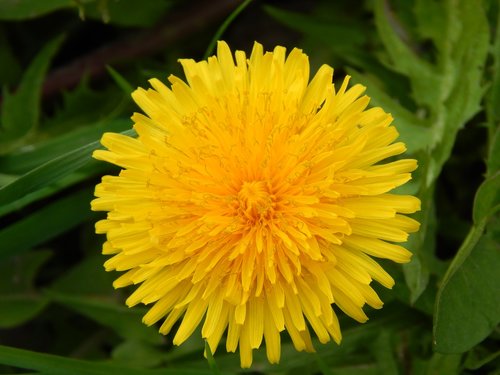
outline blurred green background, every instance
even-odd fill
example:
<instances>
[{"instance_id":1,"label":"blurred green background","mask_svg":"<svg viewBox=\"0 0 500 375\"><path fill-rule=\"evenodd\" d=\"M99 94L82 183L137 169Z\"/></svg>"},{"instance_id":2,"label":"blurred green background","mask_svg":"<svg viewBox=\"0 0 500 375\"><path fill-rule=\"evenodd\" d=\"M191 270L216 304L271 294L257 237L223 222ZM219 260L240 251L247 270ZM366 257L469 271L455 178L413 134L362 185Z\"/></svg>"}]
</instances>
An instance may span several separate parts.
<instances>
[{"instance_id":1,"label":"blurred green background","mask_svg":"<svg viewBox=\"0 0 500 375\"><path fill-rule=\"evenodd\" d=\"M0 374L235 374L321 374L330 375L385 374L500 374L500 229L499 225L500 101L500 6L497 0L476 0L252 1L221 35L233 49L249 50L256 39L270 51L276 45L302 48L310 57L313 72L324 62L334 67L337 81L350 74L353 82L364 83L373 102L392 114L410 155L418 159L420 166L411 183L399 191L420 196L423 210L416 216L423 228L407 244L415 256L409 265L382 264L398 282L392 291L378 289L386 305L381 311L367 310L370 321L363 326L341 315L342 345L317 343L317 354L296 353L284 334L281 365L268 365L263 347L256 353L252 369L241 371L237 354L226 354L223 345L215 355L216 365L203 359L203 340L196 334L180 347L173 348L170 335L165 337L140 322L146 308L128 309L123 302L128 291L114 291L111 285L117 274L103 272L100 247L104 239L94 234L94 222L104 215L89 211L94 187L102 175L118 171L90 158L104 131L131 133L131 113L138 110L129 96L132 87L147 87L147 80L154 76L164 81L170 73L183 77L177 58L202 59L214 35L241 2L234 0L207 1L183 0L0 0L0 192Z\"/></svg>"}]
</instances>

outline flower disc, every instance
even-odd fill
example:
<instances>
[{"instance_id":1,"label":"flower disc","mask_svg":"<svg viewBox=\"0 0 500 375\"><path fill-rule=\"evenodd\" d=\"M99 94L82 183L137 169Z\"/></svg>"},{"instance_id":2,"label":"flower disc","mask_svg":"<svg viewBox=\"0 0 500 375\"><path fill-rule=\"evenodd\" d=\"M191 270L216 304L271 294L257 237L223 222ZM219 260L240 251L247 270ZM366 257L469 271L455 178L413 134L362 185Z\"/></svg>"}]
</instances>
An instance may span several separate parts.
<instances>
[{"instance_id":1,"label":"flower disc","mask_svg":"<svg viewBox=\"0 0 500 375\"><path fill-rule=\"evenodd\" d=\"M395 141L398 136L391 117L380 108L367 108L370 98L362 95L365 88L358 84L348 89L348 76L338 89L332 83L333 69L324 64L310 81L308 57L297 48L287 55L283 46L266 53L257 42L249 58L240 50L233 57L227 44L219 41L217 55L205 61L181 60L187 83L174 76L169 77L170 88L156 79L149 80L153 89L134 91L133 98L146 114L133 114L137 138L111 133L104 134L101 142L108 149L95 151L94 157L122 167L119 176L105 176L96 189L92 210L108 211L107 218L96 223L96 232L108 235L102 252L113 256L105 263L106 270L127 271L113 283L116 288L134 284L139 285L126 301L130 307L140 303L152 306L142 320L149 326L161 320L160 332L166 335L179 320L173 341L177 346L186 340L203 320L201 333L214 353L226 329L226 349L233 352L239 349L242 367L250 367L253 349L259 348L264 338L269 361L276 364L280 358L281 331L287 331L296 349L312 351L311 329L322 343L341 340L341 332L333 304L356 321L364 322L368 319L362 309L364 304L380 309L383 304L370 285L373 279L389 289L395 282L372 257L384 258L401 263L410 261L411 253L395 243L407 241L408 233L418 230L419 223L404 215L420 210L420 201L412 196L390 194L391 190L407 182L417 165L416 160L396 158L382 165L382 160L404 153L405 145Z\"/></svg>"}]
</instances>

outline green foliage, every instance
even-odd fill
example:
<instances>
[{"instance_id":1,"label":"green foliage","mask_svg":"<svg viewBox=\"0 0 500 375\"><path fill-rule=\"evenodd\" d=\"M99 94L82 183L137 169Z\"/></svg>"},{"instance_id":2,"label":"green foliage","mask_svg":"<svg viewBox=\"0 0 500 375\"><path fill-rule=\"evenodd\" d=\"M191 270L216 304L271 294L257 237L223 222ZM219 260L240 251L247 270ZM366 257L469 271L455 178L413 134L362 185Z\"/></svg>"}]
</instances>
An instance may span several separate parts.
<instances>
[{"instance_id":1,"label":"green foliage","mask_svg":"<svg viewBox=\"0 0 500 375\"><path fill-rule=\"evenodd\" d=\"M0 240L3 244L0 253L0 259L13 255L19 254L32 248L72 228L83 221L88 220L96 216L94 213L90 212L88 203L92 197L91 193L88 189L84 189L67 197L55 201L32 213L28 217L21 219L6 227L0 231ZM68 217L67 215L68 207L71 207L72 215Z\"/></svg>"},{"instance_id":2,"label":"green foliage","mask_svg":"<svg viewBox=\"0 0 500 375\"><path fill-rule=\"evenodd\" d=\"M169 369L148 370L122 366L112 363L93 361L87 361L34 352L5 346L0 346L0 363L2 363L26 369L36 370L43 374L60 375L74 374L75 375L106 375L114 373L128 375L212 375L209 370Z\"/></svg>"},{"instance_id":3,"label":"green foliage","mask_svg":"<svg viewBox=\"0 0 500 375\"><path fill-rule=\"evenodd\" d=\"M48 301L44 296L36 292L33 284L36 274L39 269L48 259L51 255L51 251L39 251L31 253L15 256L0 264L0 310L2 313L0 316L0 328L9 328L17 326L28 321L34 317L47 305Z\"/></svg>"},{"instance_id":4,"label":"green foliage","mask_svg":"<svg viewBox=\"0 0 500 375\"><path fill-rule=\"evenodd\" d=\"M45 290L45 294L53 301L69 308L95 321L105 327L109 327L125 339L137 340L153 344L159 344L163 342L162 337L154 330L150 330L140 321L145 313L146 309L130 309L124 306L123 302L117 299L112 287L113 275L101 272L89 281L88 276L98 270L102 270L102 260L100 256L93 256L87 258L57 280L50 288Z\"/></svg>"},{"instance_id":5,"label":"green foliage","mask_svg":"<svg viewBox=\"0 0 500 375\"><path fill-rule=\"evenodd\" d=\"M99 141L95 141L68 152L62 154L31 170L11 183L6 185L0 189L0 204L5 205L16 201L22 199L25 194L38 191L52 183L59 180L68 174L82 167L91 160L91 152L100 147ZM132 130L122 132L125 134L132 135L136 133Z\"/></svg>"},{"instance_id":6,"label":"green foliage","mask_svg":"<svg viewBox=\"0 0 500 375\"><path fill-rule=\"evenodd\" d=\"M24 74L23 78L17 89L16 94L9 94L8 90L4 87L3 94L3 103L0 120L1 121L0 134L0 145L3 151L10 151L13 146L19 145L25 137L37 127L39 119L41 88L44 76L48 68L51 59L57 50L62 41L62 38L57 38L51 42L41 51L28 68Z\"/></svg>"},{"instance_id":7,"label":"green foliage","mask_svg":"<svg viewBox=\"0 0 500 375\"><path fill-rule=\"evenodd\" d=\"M220 371L218 370L217 365L213 357L213 355L207 341L205 341L205 351L207 359L207 361L211 370L212 370L213 375L220 375Z\"/></svg>"},{"instance_id":8,"label":"green foliage","mask_svg":"<svg viewBox=\"0 0 500 375\"><path fill-rule=\"evenodd\" d=\"M46 14L56 10L77 5L76 1L71 0L48 0L44 1L32 0L24 0L14 1L9 0L0 2L0 19L5 20L19 20L35 18Z\"/></svg>"},{"instance_id":9,"label":"green foliage","mask_svg":"<svg viewBox=\"0 0 500 375\"><path fill-rule=\"evenodd\" d=\"M286 335L282 335L282 359L279 365L270 365L265 358L265 348L254 352L253 374L333 374L337 375L414 374L496 374L500 365L499 339L500 303L498 296L500 260L500 6L496 1L442 0L370 0L354 8L350 0L305 2L299 0L269 4L241 2L238 15L221 8L218 22L209 21L211 9L198 2L111 0L0 0L0 82L4 86L0 107L0 373L75 374L170 374L189 375L242 373L237 355L225 352L223 342L213 354L197 333L180 347L173 347L172 339L141 323L146 307L127 308L124 303L126 293L112 289L113 274L103 272L102 237L94 234L94 222L102 215L89 211L94 187L102 174L118 172L90 158L104 131L134 135L129 118L135 109L129 95L152 72L162 72L162 81L177 68L176 59L187 57L199 58L211 48L211 36L221 34L234 47L249 46L255 40L264 40L268 50L274 44L302 47L310 57L313 69L323 63L334 65L336 78L349 73L353 83L365 84L372 103L391 113L409 154L420 162L412 182L398 191L420 196L423 210L414 216L421 224L421 230L406 243L414 254L412 262L403 266L384 264L397 281L393 291L378 290L386 305L381 311L367 310L370 321L361 325L340 315L343 337L342 345L314 343L317 354L297 353ZM173 4L195 20L198 12L208 19L202 32L189 35L192 18L178 21ZM103 65L112 62L105 75L77 67L89 56ZM160 33L171 36L172 44L157 47L157 54L145 53ZM117 61L111 52L134 48L127 61ZM44 82L60 87L58 94L49 96L43 89ZM144 34L147 46L122 42ZM67 74L78 74L78 84L68 89Z\"/></svg>"},{"instance_id":10,"label":"green foliage","mask_svg":"<svg viewBox=\"0 0 500 375\"><path fill-rule=\"evenodd\" d=\"M499 246L500 232L486 234L482 236L476 228L467 238L457 255L442 283L436 306L434 333L436 350L445 353L461 353L467 351L487 337L500 322L500 305L496 296L500 282L500 276L498 272L500 268L500 250Z\"/></svg>"}]
</instances>

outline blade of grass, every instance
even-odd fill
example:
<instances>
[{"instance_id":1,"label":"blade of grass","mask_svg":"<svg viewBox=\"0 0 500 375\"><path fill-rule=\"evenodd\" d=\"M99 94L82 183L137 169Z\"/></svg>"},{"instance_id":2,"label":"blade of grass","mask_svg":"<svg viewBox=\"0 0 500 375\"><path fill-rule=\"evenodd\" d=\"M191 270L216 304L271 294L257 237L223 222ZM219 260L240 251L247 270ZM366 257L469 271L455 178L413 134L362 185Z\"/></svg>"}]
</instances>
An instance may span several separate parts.
<instances>
[{"instance_id":1,"label":"blade of grass","mask_svg":"<svg viewBox=\"0 0 500 375\"><path fill-rule=\"evenodd\" d=\"M105 67L109 73L114 81L122 90L129 98L134 89L132 86L123 76L110 66L109 65Z\"/></svg>"},{"instance_id":2,"label":"blade of grass","mask_svg":"<svg viewBox=\"0 0 500 375\"><path fill-rule=\"evenodd\" d=\"M197 369L160 369L154 370L135 368L118 365L111 362L101 362L82 360L53 355L51 354L41 353L0 345L0 363L24 369L35 370L48 374L55 375L107 375L111 374L132 375L212 375L212 371Z\"/></svg>"},{"instance_id":3,"label":"blade of grass","mask_svg":"<svg viewBox=\"0 0 500 375\"><path fill-rule=\"evenodd\" d=\"M42 164L85 145L100 139L104 132L121 132L131 128L131 123L129 119L123 118L106 121L101 121L94 124L90 124L78 129L30 146L25 148L20 149L0 157L0 169L1 173L14 174L20 175L26 173Z\"/></svg>"},{"instance_id":4,"label":"blade of grass","mask_svg":"<svg viewBox=\"0 0 500 375\"><path fill-rule=\"evenodd\" d=\"M65 176L51 184L24 196L18 199L0 207L0 218L17 210L19 210L34 202L48 197L57 193L70 186L72 186L89 178L90 177L104 174L111 170L109 165L106 165L96 160L91 160L83 167L78 170Z\"/></svg>"},{"instance_id":5,"label":"blade of grass","mask_svg":"<svg viewBox=\"0 0 500 375\"><path fill-rule=\"evenodd\" d=\"M205 352L208 364L211 370L213 375L221 375L221 374L218 368L209 345L207 341L205 341Z\"/></svg>"},{"instance_id":6,"label":"blade of grass","mask_svg":"<svg viewBox=\"0 0 500 375\"><path fill-rule=\"evenodd\" d=\"M212 39L204 55L203 59L207 59L213 52L215 48L217 42L223 34L228 27L234 20L253 0L246 0L240 4L226 19L219 28Z\"/></svg>"},{"instance_id":7,"label":"blade of grass","mask_svg":"<svg viewBox=\"0 0 500 375\"><path fill-rule=\"evenodd\" d=\"M42 208L28 216L14 223L0 231L0 259L9 256L23 252L48 240L72 228L85 220L90 220L98 215L90 210L90 201L92 198L92 193L89 189L85 189L61 199Z\"/></svg>"},{"instance_id":8,"label":"blade of grass","mask_svg":"<svg viewBox=\"0 0 500 375\"><path fill-rule=\"evenodd\" d=\"M91 153L100 147L100 141L95 141L70 152L61 155L48 162L45 163L27 173L15 181L7 185L0 189L0 206L8 204L23 197L27 194L38 190L58 180L88 163L91 159ZM135 131L131 129L121 134L131 136L135 135Z\"/></svg>"}]
</instances>

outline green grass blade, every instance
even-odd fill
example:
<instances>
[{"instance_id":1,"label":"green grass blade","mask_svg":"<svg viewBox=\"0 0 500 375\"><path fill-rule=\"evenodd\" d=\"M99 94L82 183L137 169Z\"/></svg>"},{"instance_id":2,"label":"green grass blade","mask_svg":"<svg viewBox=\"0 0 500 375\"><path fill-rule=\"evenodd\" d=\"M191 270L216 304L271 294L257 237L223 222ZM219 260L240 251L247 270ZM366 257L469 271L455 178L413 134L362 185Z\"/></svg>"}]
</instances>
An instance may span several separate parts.
<instances>
[{"instance_id":1,"label":"green grass blade","mask_svg":"<svg viewBox=\"0 0 500 375\"><path fill-rule=\"evenodd\" d=\"M110 66L106 66L106 68L109 73L115 82L122 90L129 99L131 94L134 90L133 86L119 73L114 69Z\"/></svg>"},{"instance_id":2,"label":"green grass blade","mask_svg":"<svg viewBox=\"0 0 500 375\"><path fill-rule=\"evenodd\" d=\"M5 205L21 198L27 194L38 190L58 180L88 163L91 159L91 153L100 147L100 142L96 141L79 148L75 150L62 155L32 170L10 184L3 187L0 191L0 206ZM131 136L136 132L132 129L121 133Z\"/></svg>"},{"instance_id":3,"label":"green grass blade","mask_svg":"<svg viewBox=\"0 0 500 375\"><path fill-rule=\"evenodd\" d=\"M88 125L75 130L33 145L28 148L22 148L0 157L0 172L6 174L23 174L45 163L62 155L73 151L78 148L99 140L104 132L121 132L130 129L131 125L131 121L125 118L121 118Z\"/></svg>"},{"instance_id":4,"label":"green grass blade","mask_svg":"<svg viewBox=\"0 0 500 375\"><path fill-rule=\"evenodd\" d=\"M221 37L225 31L228 27L241 12L250 4L252 0L245 0L229 15L219 28L212 39L204 55L205 60L212 54L215 48L217 42Z\"/></svg>"},{"instance_id":5,"label":"green grass blade","mask_svg":"<svg viewBox=\"0 0 500 375\"><path fill-rule=\"evenodd\" d=\"M221 375L221 374L218 368L209 345L207 341L205 341L205 351L208 364L211 370L213 375Z\"/></svg>"},{"instance_id":6,"label":"green grass blade","mask_svg":"<svg viewBox=\"0 0 500 375\"><path fill-rule=\"evenodd\" d=\"M7 204L0 206L0 217L7 215L15 211L23 208L32 203L50 196L66 188L77 184L89 178L89 177L107 173L110 169L110 166L95 160L91 160L82 168L72 173L67 175L51 184L33 192L23 196L20 198Z\"/></svg>"},{"instance_id":7,"label":"green grass blade","mask_svg":"<svg viewBox=\"0 0 500 375\"><path fill-rule=\"evenodd\" d=\"M11 255L18 254L42 243L68 230L82 222L97 217L96 213L90 210L90 201L93 195L89 189L85 189L67 197L63 198L40 209L27 217L16 222L5 228L0 231L0 259Z\"/></svg>"},{"instance_id":8,"label":"green grass blade","mask_svg":"<svg viewBox=\"0 0 500 375\"><path fill-rule=\"evenodd\" d=\"M75 359L49 354L41 353L0 345L0 364L12 366L24 369L34 370L53 375L107 375L111 374L130 375L212 375L212 372L208 370L172 369L160 369L154 370L134 368L123 366L108 362L99 362Z\"/></svg>"}]
</instances>

